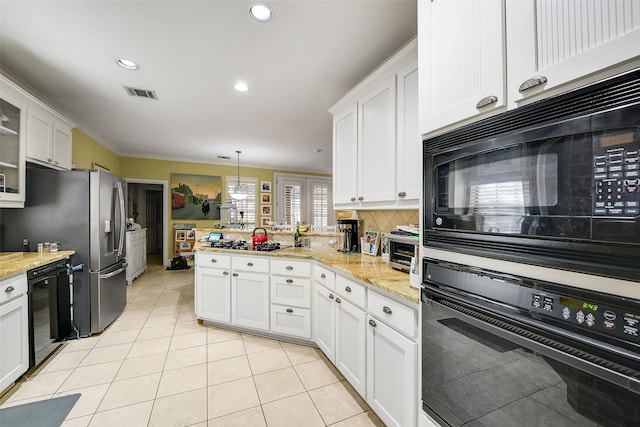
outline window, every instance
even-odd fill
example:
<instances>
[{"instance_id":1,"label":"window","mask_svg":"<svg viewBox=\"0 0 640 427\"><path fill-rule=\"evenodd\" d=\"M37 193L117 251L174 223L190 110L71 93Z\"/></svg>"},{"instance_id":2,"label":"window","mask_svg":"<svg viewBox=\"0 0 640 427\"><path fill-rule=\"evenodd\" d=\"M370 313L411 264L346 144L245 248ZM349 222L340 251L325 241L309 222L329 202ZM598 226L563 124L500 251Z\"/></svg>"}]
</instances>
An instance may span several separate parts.
<instances>
[{"instance_id":1,"label":"window","mask_svg":"<svg viewBox=\"0 0 640 427\"><path fill-rule=\"evenodd\" d=\"M245 184L249 195L245 200L237 200L231 199L228 195L230 191L234 188L238 180L238 176L226 176L227 199L227 204L231 203L235 205L235 209L229 210L228 221L231 224L239 224L240 222L244 223L246 228L255 228L256 224L256 198L258 183L257 178L249 177L240 177L240 183Z\"/></svg>"},{"instance_id":2,"label":"window","mask_svg":"<svg viewBox=\"0 0 640 427\"><path fill-rule=\"evenodd\" d=\"M315 226L331 226L335 223L332 205L332 184L330 178L317 177L301 175L275 174L275 222L294 226L297 222L311 224Z\"/></svg>"}]
</instances>

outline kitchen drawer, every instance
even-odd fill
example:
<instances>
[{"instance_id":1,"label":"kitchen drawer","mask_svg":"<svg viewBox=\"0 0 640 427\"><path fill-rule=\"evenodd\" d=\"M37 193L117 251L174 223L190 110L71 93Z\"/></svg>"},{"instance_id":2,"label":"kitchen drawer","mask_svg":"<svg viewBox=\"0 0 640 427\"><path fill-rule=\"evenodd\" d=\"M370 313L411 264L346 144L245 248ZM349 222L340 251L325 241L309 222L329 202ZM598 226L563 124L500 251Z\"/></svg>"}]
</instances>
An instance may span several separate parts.
<instances>
[{"instance_id":1,"label":"kitchen drawer","mask_svg":"<svg viewBox=\"0 0 640 427\"><path fill-rule=\"evenodd\" d=\"M272 332L284 334L307 339L311 339L311 313L310 309L306 309L286 306L272 305L271 308L271 330Z\"/></svg>"},{"instance_id":2,"label":"kitchen drawer","mask_svg":"<svg viewBox=\"0 0 640 427\"><path fill-rule=\"evenodd\" d=\"M318 283L324 286L326 288L335 291L335 277L336 277L335 273L317 264L316 264L314 268L314 280Z\"/></svg>"},{"instance_id":3,"label":"kitchen drawer","mask_svg":"<svg viewBox=\"0 0 640 427\"><path fill-rule=\"evenodd\" d=\"M368 294L368 312L388 325L414 340L417 332L417 312L413 309L370 290Z\"/></svg>"},{"instance_id":4,"label":"kitchen drawer","mask_svg":"<svg viewBox=\"0 0 640 427\"><path fill-rule=\"evenodd\" d=\"M339 275L336 275L336 293L347 300L363 309L366 309L366 287Z\"/></svg>"},{"instance_id":5,"label":"kitchen drawer","mask_svg":"<svg viewBox=\"0 0 640 427\"><path fill-rule=\"evenodd\" d=\"M7 279L0 280L0 304L8 301L27 293L27 284L26 273L21 274Z\"/></svg>"},{"instance_id":6,"label":"kitchen drawer","mask_svg":"<svg viewBox=\"0 0 640 427\"><path fill-rule=\"evenodd\" d=\"M224 269L231 269L231 256L222 254L214 253L196 252L196 261L197 265L204 267L210 267Z\"/></svg>"},{"instance_id":7,"label":"kitchen drawer","mask_svg":"<svg viewBox=\"0 0 640 427\"><path fill-rule=\"evenodd\" d=\"M307 261L299 261L287 259L271 259L271 274L304 277L311 278L311 263Z\"/></svg>"},{"instance_id":8,"label":"kitchen drawer","mask_svg":"<svg viewBox=\"0 0 640 427\"><path fill-rule=\"evenodd\" d=\"M268 273L269 271L269 259L265 257L254 257L238 256L234 255L232 259L232 270L257 272Z\"/></svg>"},{"instance_id":9,"label":"kitchen drawer","mask_svg":"<svg viewBox=\"0 0 640 427\"><path fill-rule=\"evenodd\" d=\"M271 302L273 303L287 305L293 305L299 307L310 308L311 304L311 279L282 276L271 276L270 288Z\"/></svg>"}]
</instances>

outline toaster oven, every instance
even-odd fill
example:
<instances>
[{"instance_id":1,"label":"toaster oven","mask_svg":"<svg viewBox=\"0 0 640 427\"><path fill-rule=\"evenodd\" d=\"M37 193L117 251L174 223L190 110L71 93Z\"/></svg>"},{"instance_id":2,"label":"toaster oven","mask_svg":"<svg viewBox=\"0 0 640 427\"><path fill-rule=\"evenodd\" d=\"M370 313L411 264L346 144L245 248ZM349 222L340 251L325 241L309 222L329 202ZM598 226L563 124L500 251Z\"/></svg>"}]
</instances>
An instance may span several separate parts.
<instances>
[{"instance_id":1,"label":"toaster oven","mask_svg":"<svg viewBox=\"0 0 640 427\"><path fill-rule=\"evenodd\" d=\"M392 234L386 234L385 236L388 241L389 264L393 268L397 270L409 273L411 269L413 259L416 255L416 248L419 244L419 240L418 236L412 236Z\"/></svg>"}]
</instances>

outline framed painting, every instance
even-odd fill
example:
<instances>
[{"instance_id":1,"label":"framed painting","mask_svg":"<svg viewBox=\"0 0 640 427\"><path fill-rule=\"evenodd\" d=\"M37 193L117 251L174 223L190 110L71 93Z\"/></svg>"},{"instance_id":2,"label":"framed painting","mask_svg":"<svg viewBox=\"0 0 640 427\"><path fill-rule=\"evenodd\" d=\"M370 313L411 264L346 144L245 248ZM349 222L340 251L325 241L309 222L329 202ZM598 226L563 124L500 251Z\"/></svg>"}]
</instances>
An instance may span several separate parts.
<instances>
[{"instance_id":1,"label":"framed painting","mask_svg":"<svg viewBox=\"0 0 640 427\"><path fill-rule=\"evenodd\" d=\"M271 188L272 184L271 181L261 181L261 191L264 192L271 192Z\"/></svg>"},{"instance_id":2,"label":"framed painting","mask_svg":"<svg viewBox=\"0 0 640 427\"><path fill-rule=\"evenodd\" d=\"M222 178L219 176L212 176L172 173L170 183L172 194L172 220L220 220L220 207L222 200Z\"/></svg>"},{"instance_id":3,"label":"framed painting","mask_svg":"<svg viewBox=\"0 0 640 427\"><path fill-rule=\"evenodd\" d=\"M261 196L262 204L271 204L271 194L269 193L262 193Z\"/></svg>"}]
</instances>

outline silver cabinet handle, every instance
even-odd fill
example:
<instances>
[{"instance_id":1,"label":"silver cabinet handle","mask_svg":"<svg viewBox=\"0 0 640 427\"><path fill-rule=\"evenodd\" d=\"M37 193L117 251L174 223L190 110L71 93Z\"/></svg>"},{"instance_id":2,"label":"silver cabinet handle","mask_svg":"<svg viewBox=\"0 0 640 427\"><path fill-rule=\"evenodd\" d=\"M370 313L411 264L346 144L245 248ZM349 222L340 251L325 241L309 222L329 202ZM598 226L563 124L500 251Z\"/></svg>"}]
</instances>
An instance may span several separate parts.
<instances>
[{"instance_id":1,"label":"silver cabinet handle","mask_svg":"<svg viewBox=\"0 0 640 427\"><path fill-rule=\"evenodd\" d=\"M364 199L364 197L363 196L359 196L358 199L358 201L363 201Z\"/></svg>"},{"instance_id":2,"label":"silver cabinet handle","mask_svg":"<svg viewBox=\"0 0 640 427\"><path fill-rule=\"evenodd\" d=\"M340 298L336 298L335 302L336 300L336 303L341 303L341 299Z\"/></svg>"},{"instance_id":3,"label":"silver cabinet handle","mask_svg":"<svg viewBox=\"0 0 640 427\"><path fill-rule=\"evenodd\" d=\"M346 286L345 289L345 291L350 293L352 291L350 287L348 286Z\"/></svg>"},{"instance_id":4,"label":"silver cabinet handle","mask_svg":"<svg viewBox=\"0 0 640 427\"><path fill-rule=\"evenodd\" d=\"M286 309L287 313L293 313L293 309L289 308Z\"/></svg>"},{"instance_id":5,"label":"silver cabinet handle","mask_svg":"<svg viewBox=\"0 0 640 427\"><path fill-rule=\"evenodd\" d=\"M217 259L211 259L212 264L213 263L216 263L217 261Z\"/></svg>"},{"instance_id":6,"label":"silver cabinet handle","mask_svg":"<svg viewBox=\"0 0 640 427\"><path fill-rule=\"evenodd\" d=\"M327 276L323 273L319 276L323 279L327 278L325 277Z\"/></svg>"},{"instance_id":7,"label":"silver cabinet handle","mask_svg":"<svg viewBox=\"0 0 640 427\"><path fill-rule=\"evenodd\" d=\"M329 296L329 299L334 299L334 295L333 294L329 294L328 298Z\"/></svg>"},{"instance_id":8,"label":"silver cabinet handle","mask_svg":"<svg viewBox=\"0 0 640 427\"><path fill-rule=\"evenodd\" d=\"M5 290L6 293L9 293L15 290L16 289L12 286L8 286Z\"/></svg>"},{"instance_id":9,"label":"silver cabinet handle","mask_svg":"<svg viewBox=\"0 0 640 427\"><path fill-rule=\"evenodd\" d=\"M292 266L286 266L286 270L290 271L294 269L293 268Z\"/></svg>"},{"instance_id":10,"label":"silver cabinet handle","mask_svg":"<svg viewBox=\"0 0 640 427\"><path fill-rule=\"evenodd\" d=\"M498 101L498 97L491 95L492 96L487 96L483 98L476 104L476 108L479 109L486 106L497 102Z\"/></svg>"},{"instance_id":11,"label":"silver cabinet handle","mask_svg":"<svg viewBox=\"0 0 640 427\"><path fill-rule=\"evenodd\" d=\"M53 161L54 165L58 165L59 162L56 160Z\"/></svg>"},{"instance_id":12,"label":"silver cabinet handle","mask_svg":"<svg viewBox=\"0 0 640 427\"><path fill-rule=\"evenodd\" d=\"M406 192L399 192L398 195L398 197L406 197L407 193L406 195Z\"/></svg>"},{"instance_id":13,"label":"silver cabinet handle","mask_svg":"<svg viewBox=\"0 0 640 427\"><path fill-rule=\"evenodd\" d=\"M224 271L223 274L223 275L227 276L225 275L229 275L229 272L228 271Z\"/></svg>"},{"instance_id":14,"label":"silver cabinet handle","mask_svg":"<svg viewBox=\"0 0 640 427\"><path fill-rule=\"evenodd\" d=\"M547 82L547 80L546 76L536 76L527 80L521 84L519 88L519 92L523 92L536 86L542 85L543 84Z\"/></svg>"},{"instance_id":15,"label":"silver cabinet handle","mask_svg":"<svg viewBox=\"0 0 640 427\"><path fill-rule=\"evenodd\" d=\"M290 284L294 282L293 281L292 279L286 279L286 283Z\"/></svg>"},{"instance_id":16,"label":"silver cabinet handle","mask_svg":"<svg viewBox=\"0 0 640 427\"><path fill-rule=\"evenodd\" d=\"M387 306L384 306L383 308L383 312L390 315L392 314L392 310Z\"/></svg>"},{"instance_id":17,"label":"silver cabinet handle","mask_svg":"<svg viewBox=\"0 0 640 427\"><path fill-rule=\"evenodd\" d=\"M357 201L356 200L356 198L355 197L351 197L350 201L353 202Z\"/></svg>"},{"instance_id":18,"label":"silver cabinet handle","mask_svg":"<svg viewBox=\"0 0 640 427\"><path fill-rule=\"evenodd\" d=\"M234 277L238 277L238 273L233 273L232 276Z\"/></svg>"},{"instance_id":19,"label":"silver cabinet handle","mask_svg":"<svg viewBox=\"0 0 640 427\"><path fill-rule=\"evenodd\" d=\"M251 262L249 262L248 261L247 266L251 267L255 265Z\"/></svg>"},{"instance_id":20,"label":"silver cabinet handle","mask_svg":"<svg viewBox=\"0 0 640 427\"><path fill-rule=\"evenodd\" d=\"M49 158L47 158L47 162L50 163L54 162L53 161L53 159Z\"/></svg>"},{"instance_id":21,"label":"silver cabinet handle","mask_svg":"<svg viewBox=\"0 0 640 427\"><path fill-rule=\"evenodd\" d=\"M377 326L376 322L372 319L369 319L369 325L373 326L371 327L375 327Z\"/></svg>"}]
</instances>

